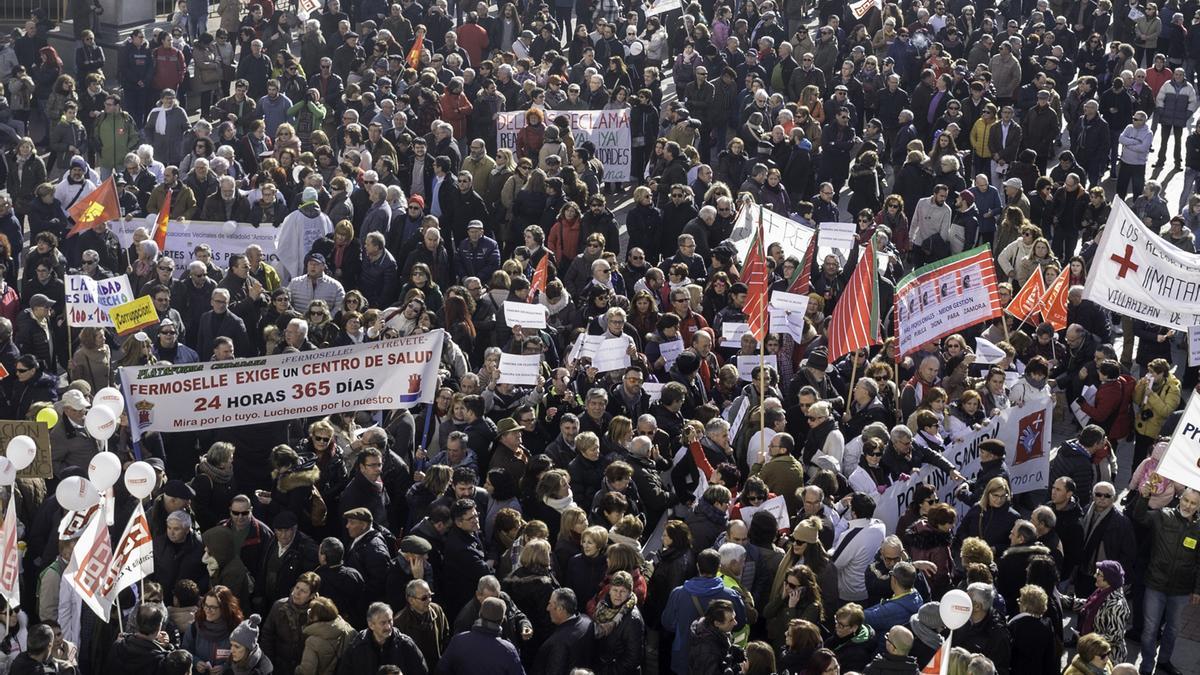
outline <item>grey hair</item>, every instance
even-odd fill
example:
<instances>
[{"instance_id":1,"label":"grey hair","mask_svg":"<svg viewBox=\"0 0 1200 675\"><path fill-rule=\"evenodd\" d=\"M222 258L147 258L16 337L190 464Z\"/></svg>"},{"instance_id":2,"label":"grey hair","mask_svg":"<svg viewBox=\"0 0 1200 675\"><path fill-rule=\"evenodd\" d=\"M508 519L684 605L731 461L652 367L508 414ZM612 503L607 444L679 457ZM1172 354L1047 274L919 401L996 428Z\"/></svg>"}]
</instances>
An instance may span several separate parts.
<instances>
[{"instance_id":1,"label":"grey hair","mask_svg":"<svg viewBox=\"0 0 1200 675\"><path fill-rule=\"evenodd\" d=\"M966 591L971 598L973 603L977 604L984 608L992 608L995 599L996 591L993 585L980 582L974 582L969 585Z\"/></svg>"},{"instance_id":2,"label":"grey hair","mask_svg":"<svg viewBox=\"0 0 1200 675\"><path fill-rule=\"evenodd\" d=\"M207 268L203 262L193 260L193 261L188 264L187 269L189 275L193 275L197 273L202 273L207 274Z\"/></svg>"},{"instance_id":3,"label":"grey hair","mask_svg":"<svg viewBox=\"0 0 1200 675\"><path fill-rule=\"evenodd\" d=\"M485 575L477 582L476 594L488 594L494 597L498 597L501 591L501 585L497 577L493 575Z\"/></svg>"},{"instance_id":4,"label":"grey hair","mask_svg":"<svg viewBox=\"0 0 1200 675\"><path fill-rule=\"evenodd\" d=\"M640 435L634 437L630 443L629 450L630 454L641 457L648 455L654 445L652 441L648 436Z\"/></svg>"},{"instance_id":5,"label":"grey hair","mask_svg":"<svg viewBox=\"0 0 1200 675\"><path fill-rule=\"evenodd\" d=\"M148 239L138 243L139 252L144 253L151 259L157 259L160 252L157 243L152 239Z\"/></svg>"},{"instance_id":6,"label":"grey hair","mask_svg":"<svg viewBox=\"0 0 1200 675\"><path fill-rule=\"evenodd\" d=\"M186 511L180 510L175 510L167 516L167 522L176 522L186 529L192 529L193 521L191 517Z\"/></svg>"},{"instance_id":7,"label":"grey hair","mask_svg":"<svg viewBox=\"0 0 1200 675\"><path fill-rule=\"evenodd\" d=\"M705 424L705 433L707 434L730 431L730 423L719 417L714 417Z\"/></svg>"},{"instance_id":8,"label":"grey hair","mask_svg":"<svg viewBox=\"0 0 1200 675\"><path fill-rule=\"evenodd\" d=\"M1035 523L1039 523L1049 529L1055 528L1057 521L1057 517L1053 509L1048 506L1043 505L1036 508L1032 513L1031 518Z\"/></svg>"},{"instance_id":9,"label":"grey hair","mask_svg":"<svg viewBox=\"0 0 1200 675\"><path fill-rule=\"evenodd\" d=\"M289 321L288 326L290 328L294 328L299 331L303 338L307 338L309 330L309 325L306 320L299 318L294 318Z\"/></svg>"},{"instance_id":10,"label":"grey hair","mask_svg":"<svg viewBox=\"0 0 1200 675\"><path fill-rule=\"evenodd\" d=\"M385 602L381 602L377 601L372 603L369 607L366 614L369 622L378 616L385 614L390 618L394 616L392 608Z\"/></svg>"},{"instance_id":11,"label":"grey hair","mask_svg":"<svg viewBox=\"0 0 1200 675\"><path fill-rule=\"evenodd\" d=\"M901 439L910 440L913 438L913 433L906 425L898 424L893 427L889 433L889 436L892 441L901 440Z\"/></svg>"},{"instance_id":12,"label":"grey hair","mask_svg":"<svg viewBox=\"0 0 1200 675\"><path fill-rule=\"evenodd\" d=\"M413 579L408 582L405 589L406 597L416 597L417 594L423 590L429 590L430 588L428 583L422 579Z\"/></svg>"},{"instance_id":13,"label":"grey hair","mask_svg":"<svg viewBox=\"0 0 1200 675\"><path fill-rule=\"evenodd\" d=\"M734 543L728 542L721 545L718 550L721 566L724 567L729 564L744 560L746 555L746 549L742 545Z\"/></svg>"}]
</instances>

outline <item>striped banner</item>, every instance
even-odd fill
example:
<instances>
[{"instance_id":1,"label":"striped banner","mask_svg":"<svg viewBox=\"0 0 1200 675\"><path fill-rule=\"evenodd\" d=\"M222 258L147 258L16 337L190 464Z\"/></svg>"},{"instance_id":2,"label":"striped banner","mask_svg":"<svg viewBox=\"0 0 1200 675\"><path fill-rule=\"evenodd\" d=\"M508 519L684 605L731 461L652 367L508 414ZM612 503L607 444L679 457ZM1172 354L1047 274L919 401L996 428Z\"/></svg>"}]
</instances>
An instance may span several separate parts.
<instances>
[{"instance_id":1,"label":"striped banner","mask_svg":"<svg viewBox=\"0 0 1200 675\"><path fill-rule=\"evenodd\" d=\"M914 271L899 282L895 295L895 320L900 358L917 350L924 344L937 341L970 326L999 317L1002 311L996 280L995 268L988 246L985 245L927 265Z\"/></svg>"},{"instance_id":2,"label":"striped banner","mask_svg":"<svg viewBox=\"0 0 1200 675\"><path fill-rule=\"evenodd\" d=\"M871 346L879 341L879 305L878 282L876 271L876 259L872 243L868 241L861 249L858 262L841 297L834 310L828 330L828 358L832 361L848 353Z\"/></svg>"}]
</instances>

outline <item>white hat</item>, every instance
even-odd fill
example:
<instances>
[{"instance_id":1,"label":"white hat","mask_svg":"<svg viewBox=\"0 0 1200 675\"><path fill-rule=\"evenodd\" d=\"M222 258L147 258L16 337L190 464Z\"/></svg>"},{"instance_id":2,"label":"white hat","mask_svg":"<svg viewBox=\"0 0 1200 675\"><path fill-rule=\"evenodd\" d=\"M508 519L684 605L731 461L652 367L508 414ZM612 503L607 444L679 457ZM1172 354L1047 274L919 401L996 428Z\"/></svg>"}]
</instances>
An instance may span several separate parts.
<instances>
[{"instance_id":1,"label":"white hat","mask_svg":"<svg viewBox=\"0 0 1200 675\"><path fill-rule=\"evenodd\" d=\"M1021 190L1023 189L1023 183L1021 179L1013 177L1015 178L1009 178L1003 182L1004 187L1009 187Z\"/></svg>"},{"instance_id":2,"label":"white hat","mask_svg":"<svg viewBox=\"0 0 1200 675\"><path fill-rule=\"evenodd\" d=\"M78 390L72 389L65 392L62 396L62 402L64 407L68 407L77 411L89 410L90 404L84 394Z\"/></svg>"}]
</instances>

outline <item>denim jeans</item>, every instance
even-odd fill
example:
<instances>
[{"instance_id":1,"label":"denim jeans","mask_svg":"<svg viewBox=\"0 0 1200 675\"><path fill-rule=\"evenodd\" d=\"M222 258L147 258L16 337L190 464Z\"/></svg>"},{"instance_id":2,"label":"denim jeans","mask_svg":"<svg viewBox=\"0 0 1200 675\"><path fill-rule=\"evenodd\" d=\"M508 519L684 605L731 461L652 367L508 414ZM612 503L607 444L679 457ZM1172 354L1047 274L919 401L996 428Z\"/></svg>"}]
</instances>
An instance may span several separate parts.
<instances>
[{"instance_id":1,"label":"denim jeans","mask_svg":"<svg viewBox=\"0 0 1200 675\"><path fill-rule=\"evenodd\" d=\"M1144 623L1140 641L1142 659L1140 669L1142 673L1154 672L1156 644L1158 648L1158 663L1170 664L1173 653L1179 620L1183 607L1189 603L1189 595L1167 595L1161 592L1147 587L1144 593ZM1160 625L1164 626L1161 642L1157 640Z\"/></svg>"}]
</instances>

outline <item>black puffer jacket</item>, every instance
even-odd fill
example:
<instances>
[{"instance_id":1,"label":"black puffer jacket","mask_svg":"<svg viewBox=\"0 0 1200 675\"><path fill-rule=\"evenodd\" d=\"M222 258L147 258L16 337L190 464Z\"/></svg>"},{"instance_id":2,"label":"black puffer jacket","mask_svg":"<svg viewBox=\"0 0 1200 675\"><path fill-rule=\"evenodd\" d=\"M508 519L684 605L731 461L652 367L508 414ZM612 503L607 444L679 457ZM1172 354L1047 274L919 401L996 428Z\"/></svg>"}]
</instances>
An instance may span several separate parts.
<instances>
[{"instance_id":1,"label":"black puffer jacket","mask_svg":"<svg viewBox=\"0 0 1200 675\"><path fill-rule=\"evenodd\" d=\"M552 634L554 627L546 608L551 594L561 586L549 569L534 567L522 567L515 570L502 581L502 589L508 594L519 609L523 611L533 626L533 635L528 652L533 653Z\"/></svg>"},{"instance_id":2,"label":"black puffer jacket","mask_svg":"<svg viewBox=\"0 0 1200 675\"><path fill-rule=\"evenodd\" d=\"M691 627L691 633L688 651L688 672L694 675L731 675L738 671L736 667L741 661L740 654L733 653L742 651L733 646L729 635L721 631L701 618L694 621Z\"/></svg>"},{"instance_id":3,"label":"black puffer jacket","mask_svg":"<svg viewBox=\"0 0 1200 675\"><path fill-rule=\"evenodd\" d=\"M639 610L635 605L621 619L608 635L598 639L596 645L596 675L641 675L641 664L645 641L645 623Z\"/></svg>"}]
</instances>

